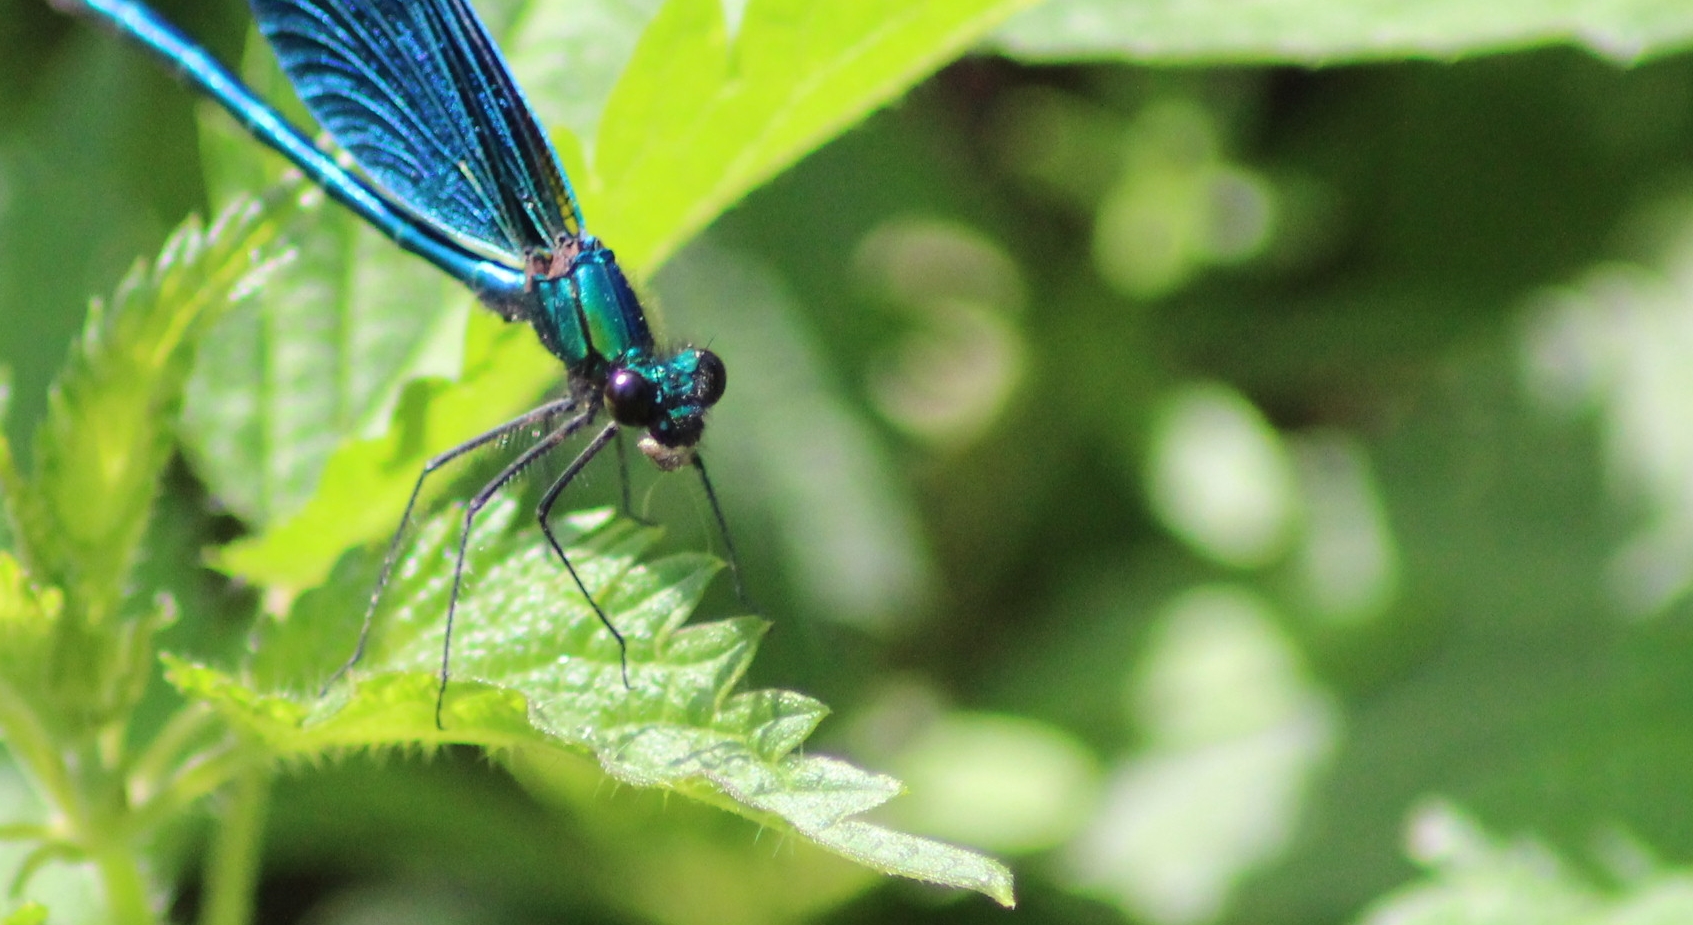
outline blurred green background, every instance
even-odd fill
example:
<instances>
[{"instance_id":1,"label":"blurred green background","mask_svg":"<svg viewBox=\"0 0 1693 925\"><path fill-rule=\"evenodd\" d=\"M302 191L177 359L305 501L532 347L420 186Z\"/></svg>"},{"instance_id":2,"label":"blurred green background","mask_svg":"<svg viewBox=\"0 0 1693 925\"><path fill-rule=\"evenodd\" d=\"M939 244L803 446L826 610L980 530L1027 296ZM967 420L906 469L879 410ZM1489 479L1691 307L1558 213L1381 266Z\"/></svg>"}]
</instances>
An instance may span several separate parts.
<instances>
[{"instance_id":1,"label":"blurred green background","mask_svg":"<svg viewBox=\"0 0 1693 925\"><path fill-rule=\"evenodd\" d=\"M1227 923L1693 921L1693 657L1693 60L1668 54L1626 68L1574 48L1327 67L1151 66L1020 50L1014 20L1000 41L943 72L747 198L651 279L669 334L711 345L732 379L706 446L758 609L776 624L751 680L814 693L837 711L810 746L901 777L911 788L881 819L1000 855L1018 870L1020 908L837 872L801 903L759 897L760 867L794 851L738 819L608 788L592 819L559 811L474 753L361 759L288 773L270 813L263 922L717 921ZM0 359L11 371L8 434L25 440L86 307L189 211L210 209L192 100L154 65L31 1L0 0ZM175 633L187 649L238 645L260 602L208 569L183 567L242 528L184 462L167 486L149 575L191 605ZM717 548L708 513L691 484L636 474L637 508L667 525L673 548ZM241 4L170 2L158 6L231 61L247 38ZM160 850L182 861L180 910L194 907L200 833ZM572 505L615 497L609 466ZM60 870L60 909L77 909L77 873ZM736 610L724 581L704 615ZM614 7L638 21L654 3Z\"/></svg>"}]
</instances>

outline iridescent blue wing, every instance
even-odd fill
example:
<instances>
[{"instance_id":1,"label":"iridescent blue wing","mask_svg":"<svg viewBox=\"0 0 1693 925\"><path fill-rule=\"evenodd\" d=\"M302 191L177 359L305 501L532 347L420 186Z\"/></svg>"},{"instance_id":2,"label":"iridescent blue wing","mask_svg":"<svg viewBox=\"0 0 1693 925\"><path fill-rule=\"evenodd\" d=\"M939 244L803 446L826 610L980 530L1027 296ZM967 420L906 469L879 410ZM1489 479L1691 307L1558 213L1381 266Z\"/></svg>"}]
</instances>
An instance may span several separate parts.
<instances>
[{"instance_id":1,"label":"iridescent blue wing","mask_svg":"<svg viewBox=\"0 0 1693 925\"><path fill-rule=\"evenodd\" d=\"M582 230L579 209L556 156L498 50L467 0L250 0L257 20L297 91L316 119L384 191L430 226L480 254L521 268L532 249L551 249L561 236L576 236Z\"/></svg>"}]
</instances>

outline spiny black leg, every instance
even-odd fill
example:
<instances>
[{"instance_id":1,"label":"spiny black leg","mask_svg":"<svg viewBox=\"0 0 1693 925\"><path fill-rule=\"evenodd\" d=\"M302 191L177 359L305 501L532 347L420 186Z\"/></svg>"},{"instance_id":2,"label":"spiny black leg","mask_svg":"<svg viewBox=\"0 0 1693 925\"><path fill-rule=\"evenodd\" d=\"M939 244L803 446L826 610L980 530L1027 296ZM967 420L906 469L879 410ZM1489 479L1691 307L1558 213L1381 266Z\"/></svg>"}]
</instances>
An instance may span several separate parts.
<instances>
[{"instance_id":1,"label":"spiny black leg","mask_svg":"<svg viewBox=\"0 0 1693 925\"><path fill-rule=\"evenodd\" d=\"M739 561L726 520L717 495L707 473L702 457L696 452L693 457L692 463L698 474L724 543L732 574L737 596L744 608L756 613L756 608L749 599L746 593Z\"/></svg>"},{"instance_id":2,"label":"spiny black leg","mask_svg":"<svg viewBox=\"0 0 1693 925\"><path fill-rule=\"evenodd\" d=\"M615 440L616 454L620 480L622 513L629 519L646 526L653 526L652 522L634 512L632 504L630 476L625 442L622 430L618 429Z\"/></svg>"},{"instance_id":3,"label":"spiny black leg","mask_svg":"<svg viewBox=\"0 0 1693 925\"><path fill-rule=\"evenodd\" d=\"M594 418L599 408L591 407L548 434L517 457L467 503L458 544L444 630L440 677L435 714L437 729L443 729L441 717L449 675L452 631L457 603L461 592L463 571L469 537L475 516L500 490L536 461L551 451Z\"/></svg>"},{"instance_id":4,"label":"spiny black leg","mask_svg":"<svg viewBox=\"0 0 1693 925\"><path fill-rule=\"evenodd\" d=\"M602 623L618 644L622 679L627 690L633 688L629 680L626 641L587 589L556 537L549 523L550 513L560 494L598 452L619 434L620 427L614 422L596 436L549 487L538 504L536 513L543 533L571 577Z\"/></svg>"},{"instance_id":5,"label":"spiny black leg","mask_svg":"<svg viewBox=\"0 0 1693 925\"><path fill-rule=\"evenodd\" d=\"M396 563L399 548L424 484L429 476L443 466L464 455L512 433L573 409L577 403L575 398L563 398L542 405L489 431L456 446L432 458L426 463L413 488L398 526L390 541L377 583L371 595L352 656L325 683L320 690L320 697L361 660L366 648L375 612Z\"/></svg>"}]
</instances>

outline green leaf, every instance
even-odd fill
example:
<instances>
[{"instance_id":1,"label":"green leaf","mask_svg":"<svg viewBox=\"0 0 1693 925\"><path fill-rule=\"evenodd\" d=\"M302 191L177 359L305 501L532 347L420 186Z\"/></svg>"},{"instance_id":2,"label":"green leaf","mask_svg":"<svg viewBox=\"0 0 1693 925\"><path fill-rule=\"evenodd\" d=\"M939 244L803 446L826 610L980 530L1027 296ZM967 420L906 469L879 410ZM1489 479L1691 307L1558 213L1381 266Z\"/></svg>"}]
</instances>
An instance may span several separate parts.
<instances>
[{"instance_id":1,"label":"green leaf","mask_svg":"<svg viewBox=\"0 0 1693 925\"><path fill-rule=\"evenodd\" d=\"M296 249L264 288L227 318L207 336L190 383L181 429L185 452L215 495L254 528L261 529L298 513L309 501L332 454L349 440L378 437L387 429L403 387L412 380L434 376L455 379L462 375L463 326L473 300L467 289L420 262L357 217L287 171L287 164L221 111L205 103L200 148L214 198L288 182L302 202L280 233ZM243 78L299 125L311 124L265 41L254 31L242 67Z\"/></svg>"},{"instance_id":2,"label":"green leaf","mask_svg":"<svg viewBox=\"0 0 1693 925\"><path fill-rule=\"evenodd\" d=\"M502 41L502 48L527 97L543 124L567 131L586 148L593 145L604 106L633 53L641 33L660 8L662 0L564 0L560 2L528 2Z\"/></svg>"},{"instance_id":3,"label":"green leaf","mask_svg":"<svg viewBox=\"0 0 1693 925\"><path fill-rule=\"evenodd\" d=\"M582 189L595 229L637 270L650 271L741 197L956 57L1012 13L1033 5L1025 0L752 0L731 40L718 0L669 0L642 37L628 70L614 91L601 124L592 176Z\"/></svg>"},{"instance_id":4,"label":"green leaf","mask_svg":"<svg viewBox=\"0 0 1693 925\"><path fill-rule=\"evenodd\" d=\"M300 205L279 233L295 246L288 260L258 292L209 333L197 362L183 411L181 432L185 452L214 494L250 526L259 530L297 514L308 504L331 456L349 441L378 437L386 431L405 384L420 377L458 378L463 373L464 323L474 301L466 289L409 255L357 217L287 171L285 161L257 143L234 120L207 104L201 132L201 152L214 198L288 182L277 194L299 193ZM255 31L242 69L244 78L300 125L311 124L265 42Z\"/></svg>"},{"instance_id":5,"label":"green leaf","mask_svg":"<svg viewBox=\"0 0 1693 925\"><path fill-rule=\"evenodd\" d=\"M12 550L14 524L22 514L16 503L21 499L22 481L11 447L11 443L4 430L4 423L8 420L11 407L12 389L10 370L0 365L0 551Z\"/></svg>"},{"instance_id":6,"label":"green leaf","mask_svg":"<svg viewBox=\"0 0 1693 925\"><path fill-rule=\"evenodd\" d=\"M1388 0L1342 3L1326 0L1150 0L1128 4L1114 0L1051 0L1011 20L995 37L1007 52L1030 60L1127 59L1151 63L1279 63L1326 64L1410 58L1447 58L1569 43L1625 63L1683 48L1693 37L1693 9L1672 0L1611 0L1553 3L1476 3L1465 0L1421 0L1412 4Z\"/></svg>"},{"instance_id":7,"label":"green leaf","mask_svg":"<svg viewBox=\"0 0 1693 925\"><path fill-rule=\"evenodd\" d=\"M25 478L6 455L0 458L0 476L12 516L17 550L36 581L63 588L79 617L96 626L116 609L151 510L157 484L173 444L172 424L199 337L234 302L251 291L268 265L264 256L277 231L273 217L253 201L232 204L209 230L191 217L170 237L153 268L135 267L108 302L93 302L81 337L50 393L47 415L35 434L32 472Z\"/></svg>"},{"instance_id":8,"label":"green leaf","mask_svg":"<svg viewBox=\"0 0 1693 925\"><path fill-rule=\"evenodd\" d=\"M300 510L252 536L222 547L214 558L219 567L254 582L285 590L300 590L323 582L336 558L348 548L392 532L404 509L406 501L428 457L511 418L523 405L559 379L561 369L525 326L505 324L490 313L476 312L468 321L462 376L455 384L431 378L411 383L402 394L388 430L380 436L344 441L328 458L311 500ZM439 478L425 487L424 503L446 484Z\"/></svg>"},{"instance_id":9,"label":"green leaf","mask_svg":"<svg viewBox=\"0 0 1693 925\"><path fill-rule=\"evenodd\" d=\"M1688 921L1693 914L1693 879L1685 869L1632 870L1619 889L1598 890L1546 845L1531 839L1498 840L1460 810L1441 801L1429 801L1415 812L1414 860L1428 870L1422 879L1397 889L1378 900L1357 920L1362 925L1445 925L1472 923L1495 925L1654 925Z\"/></svg>"},{"instance_id":10,"label":"green leaf","mask_svg":"<svg viewBox=\"0 0 1693 925\"><path fill-rule=\"evenodd\" d=\"M193 371L182 416L183 443L197 471L218 498L253 527L263 527L306 506L331 454L345 440L382 432L396 405L403 382L427 374L459 376L464 322L472 296L443 275L430 271L352 214L313 191L309 205L293 214L281 234L296 245L289 265L222 322L207 340ZM259 147L248 142L240 147L250 154Z\"/></svg>"},{"instance_id":11,"label":"green leaf","mask_svg":"<svg viewBox=\"0 0 1693 925\"><path fill-rule=\"evenodd\" d=\"M664 922L668 925L715 925L722 922L811 922L876 886L878 873L799 839L779 838L780 849L772 852L770 836L707 803L677 799L664 789L607 788L608 780L591 757L540 749L510 754L503 763L535 799L565 814L576 837L566 847L593 855L592 867L574 867L575 874L590 873L604 902L634 921ZM664 890L629 889L630 884L663 883Z\"/></svg>"},{"instance_id":12,"label":"green leaf","mask_svg":"<svg viewBox=\"0 0 1693 925\"><path fill-rule=\"evenodd\" d=\"M139 701L156 668L152 645L155 633L172 618L168 607L153 607L113 626L94 629L75 618L59 588L37 584L14 556L0 552L0 726L13 757L30 768L50 799L60 804L74 798L67 768L61 762L62 739L85 735L89 729L111 722L121 722Z\"/></svg>"},{"instance_id":13,"label":"green leaf","mask_svg":"<svg viewBox=\"0 0 1693 925\"><path fill-rule=\"evenodd\" d=\"M7 915L3 921L3 925L44 925L48 920L48 908L38 902L30 901L24 903Z\"/></svg>"},{"instance_id":14,"label":"green leaf","mask_svg":"<svg viewBox=\"0 0 1693 925\"><path fill-rule=\"evenodd\" d=\"M582 168L572 136L554 134L594 231L610 241L631 273L642 277L740 197L963 51L989 29L1033 0L927 0L917 3L851 0L758 0L746 9L738 35L731 43L715 0L671 0L643 35L602 119L594 168ZM391 531L426 459L515 415L564 374L521 325L502 327L484 312L472 315L462 377L449 390L432 381L404 393L388 432L346 438L326 457L315 495L303 506L266 523L258 533L225 548L215 560L222 569L258 583L293 592L319 584L341 552ZM280 441L255 438L245 446L259 455L243 464L274 472L294 465L263 457L286 452ZM539 6L520 26L544 30L552 15ZM367 309L332 280L324 285L360 312ZM216 455L202 425L196 459ZM246 492L236 491L250 510L269 510ZM278 433L278 427L263 421L249 425L255 433ZM290 468L290 493L308 483ZM292 312L300 300L281 299L276 304ZM329 315L344 320L343 309L334 307Z\"/></svg>"},{"instance_id":15,"label":"green leaf","mask_svg":"<svg viewBox=\"0 0 1693 925\"><path fill-rule=\"evenodd\" d=\"M532 525L509 531L519 506L501 500L479 518L466 567L467 591L459 605L441 730L435 723L437 676L458 517L448 513L425 523L385 593L371 650L352 682L319 699L314 691L344 658L372 576L356 563L343 567L326 586L305 596L267 635L245 681L205 666L171 659L168 677L185 694L208 701L277 756L311 758L348 749L465 742L495 749L588 751L617 782L674 791L805 837L828 850L885 873L976 890L1010 904L1010 873L992 859L929 840L892 832L854 818L900 792L898 782L830 758L795 753L827 711L818 701L790 691L737 689L766 625L750 616L684 626L720 563L695 553L642 561L658 532L596 511L566 518L558 532L585 584L628 642L628 688L623 684L618 648L546 545L534 541Z\"/></svg>"},{"instance_id":16,"label":"green leaf","mask_svg":"<svg viewBox=\"0 0 1693 925\"><path fill-rule=\"evenodd\" d=\"M53 630L63 611L63 595L54 588L35 588L15 558L0 552L0 718L0 726L12 731L18 727L17 718L23 717L50 701L49 684ZM9 744L16 750L18 743L13 741Z\"/></svg>"}]
</instances>

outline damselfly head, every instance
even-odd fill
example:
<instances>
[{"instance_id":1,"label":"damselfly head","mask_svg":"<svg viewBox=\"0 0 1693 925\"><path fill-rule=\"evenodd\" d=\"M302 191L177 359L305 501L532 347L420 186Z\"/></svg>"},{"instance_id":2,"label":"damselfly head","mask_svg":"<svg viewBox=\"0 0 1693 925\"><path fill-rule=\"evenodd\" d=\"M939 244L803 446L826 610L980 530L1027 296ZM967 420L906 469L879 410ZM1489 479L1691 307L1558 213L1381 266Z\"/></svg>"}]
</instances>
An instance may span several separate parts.
<instances>
[{"instance_id":1,"label":"damselfly head","mask_svg":"<svg viewBox=\"0 0 1693 925\"><path fill-rule=\"evenodd\" d=\"M640 449L662 469L674 469L691 461L691 450L703 436L705 412L723 397L726 385L726 370L719 357L707 350L687 347L667 359L625 364L612 369L607 377L603 398L615 421L624 426L645 428L649 433L640 441Z\"/></svg>"}]
</instances>

